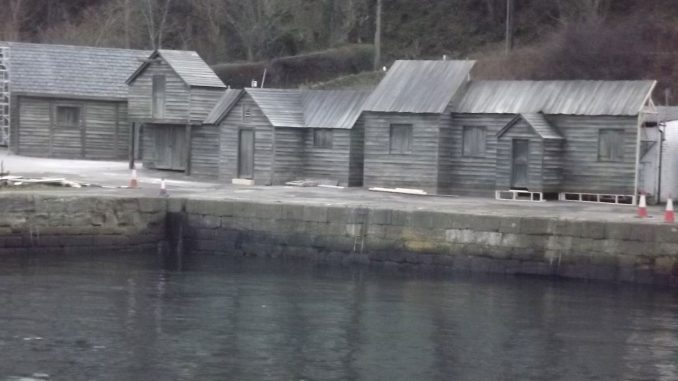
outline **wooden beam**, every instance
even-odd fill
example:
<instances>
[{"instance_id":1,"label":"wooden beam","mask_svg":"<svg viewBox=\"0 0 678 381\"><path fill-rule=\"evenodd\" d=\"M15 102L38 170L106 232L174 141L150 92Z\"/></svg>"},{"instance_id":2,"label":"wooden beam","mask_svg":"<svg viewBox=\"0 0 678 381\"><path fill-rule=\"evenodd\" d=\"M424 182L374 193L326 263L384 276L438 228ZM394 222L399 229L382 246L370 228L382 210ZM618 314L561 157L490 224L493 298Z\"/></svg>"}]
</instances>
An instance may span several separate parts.
<instances>
[{"instance_id":1,"label":"wooden beam","mask_svg":"<svg viewBox=\"0 0 678 381\"><path fill-rule=\"evenodd\" d=\"M191 164L192 142L192 125L189 123L190 124L186 124L186 148L185 146L186 154L186 165L185 174L190 176L191 172Z\"/></svg>"}]
</instances>

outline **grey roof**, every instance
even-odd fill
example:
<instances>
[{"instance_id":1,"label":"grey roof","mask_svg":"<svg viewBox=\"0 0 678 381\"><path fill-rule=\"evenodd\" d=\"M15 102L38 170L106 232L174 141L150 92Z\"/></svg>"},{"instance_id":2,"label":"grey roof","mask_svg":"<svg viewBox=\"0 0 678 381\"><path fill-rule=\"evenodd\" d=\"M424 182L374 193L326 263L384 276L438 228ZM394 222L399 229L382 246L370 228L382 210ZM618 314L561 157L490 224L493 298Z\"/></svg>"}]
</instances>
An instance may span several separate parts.
<instances>
[{"instance_id":1,"label":"grey roof","mask_svg":"<svg viewBox=\"0 0 678 381\"><path fill-rule=\"evenodd\" d=\"M443 112L459 89L467 80L475 61L440 61L398 60L392 66L366 102L364 107L364 111L387 112L434 113Z\"/></svg>"},{"instance_id":2,"label":"grey roof","mask_svg":"<svg viewBox=\"0 0 678 381\"><path fill-rule=\"evenodd\" d=\"M360 116L363 104L370 92L365 90L315 90L246 88L246 91L253 99L274 127L323 128L338 128L349 129L353 127L356 121Z\"/></svg>"},{"instance_id":3,"label":"grey roof","mask_svg":"<svg viewBox=\"0 0 678 381\"><path fill-rule=\"evenodd\" d=\"M326 128L340 128L349 129L354 126L362 111L362 107L365 101L370 94L370 91L346 90L308 90L303 93L302 101L303 105L305 121L305 125L309 127Z\"/></svg>"},{"instance_id":4,"label":"grey roof","mask_svg":"<svg viewBox=\"0 0 678 381\"><path fill-rule=\"evenodd\" d=\"M655 81L646 80L638 81L588 81L577 80L573 81L472 81L468 89L455 108L455 112L466 113L509 113L509 114L542 112L547 114L590 115L638 115L648 99L655 85Z\"/></svg>"},{"instance_id":5,"label":"grey roof","mask_svg":"<svg viewBox=\"0 0 678 381\"><path fill-rule=\"evenodd\" d=\"M305 127L305 123L303 114L302 97L301 91L297 89L275 89L247 88L246 91L254 100L273 126L280 127Z\"/></svg>"},{"instance_id":6,"label":"grey roof","mask_svg":"<svg viewBox=\"0 0 678 381\"><path fill-rule=\"evenodd\" d=\"M64 96L108 98L117 98L126 99L128 91L125 81L139 65L138 59L143 58L148 55L148 51L94 47L8 42L0 42L0 45L9 46L10 50L11 83L12 91L29 93Z\"/></svg>"},{"instance_id":7,"label":"grey roof","mask_svg":"<svg viewBox=\"0 0 678 381\"><path fill-rule=\"evenodd\" d=\"M188 86L197 87L211 87L224 88L226 87L214 72L200 56L194 51L168 50L155 50L148 58L149 61L143 63L138 68L127 80L128 84L132 83L136 77L142 73L150 64L150 60L160 57L167 63Z\"/></svg>"},{"instance_id":8,"label":"grey roof","mask_svg":"<svg viewBox=\"0 0 678 381\"><path fill-rule=\"evenodd\" d=\"M242 97L243 91L239 89L232 89L228 88L230 89L225 90L218 102L210 112L206 118L203 123L211 125L219 124L223 119L230 111L240 98Z\"/></svg>"},{"instance_id":9,"label":"grey roof","mask_svg":"<svg viewBox=\"0 0 678 381\"><path fill-rule=\"evenodd\" d=\"M542 139L563 139L563 137L558 130L547 121L542 113L523 113L518 115L514 118L504 127L497 133L497 137L501 137L506 132L520 120L525 120Z\"/></svg>"},{"instance_id":10,"label":"grey roof","mask_svg":"<svg viewBox=\"0 0 678 381\"><path fill-rule=\"evenodd\" d=\"M678 106L656 106L657 113L648 113L645 120L649 122L658 122L673 121L678 120Z\"/></svg>"}]
</instances>

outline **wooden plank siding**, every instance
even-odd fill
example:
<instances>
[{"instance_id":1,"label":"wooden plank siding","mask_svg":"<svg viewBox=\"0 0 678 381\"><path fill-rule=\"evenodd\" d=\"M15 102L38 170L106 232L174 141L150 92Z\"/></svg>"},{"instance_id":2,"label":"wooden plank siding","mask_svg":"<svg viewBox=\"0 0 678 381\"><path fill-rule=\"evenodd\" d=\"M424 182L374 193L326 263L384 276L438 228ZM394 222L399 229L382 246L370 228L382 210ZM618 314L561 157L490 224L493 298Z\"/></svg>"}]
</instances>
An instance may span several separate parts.
<instances>
[{"instance_id":1,"label":"wooden plank siding","mask_svg":"<svg viewBox=\"0 0 678 381\"><path fill-rule=\"evenodd\" d=\"M365 134L364 121L361 116L356 122L354 126L350 131L350 141L349 164L348 186L363 186L364 162L364 148Z\"/></svg>"},{"instance_id":2,"label":"wooden plank siding","mask_svg":"<svg viewBox=\"0 0 678 381\"><path fill-rule=\"evenodd\" d=\"M363 116L365 121L365 150L364 173L364 185L368 187L398 187L422 189L435 194L438 190L438 162L440 114L389 113L371 112L365 112ZM390 128L391 124L412 124L412 139L411 152L403 154L393 154L389 153L390 137Z\"/></svg>"},{"instance_id":3,"label":"wooden plank siding","mask_svg":"<svg viewBox=\"0 0 678 381\"><path fill-rule=\"evenodd\" d=\"M577 116L555 115L549 117L549 121L559 129L565 138L563 149L563 178L561 191L619 194L634 194L637 127L637 116ZM598 142L600 129L624 129L624 137L623 160L618 162L607 162L598 160Z\"/></svg>"},{"instance_id":4,"label":"wooden plank siding","mask_svg":"<svg viewBox=\"0 0 678 381\"><path fill-rule=\"evenodd\" d=\"M440 169L441 167L440 180L442 189L440 193L465 194L491 194L495 188L497 148L496 134L515 116L507 114L453 114L449 117L450 122L446 124L447 128L441 126ZM486 143L484 156L471 157L463 155L463 130L465 126L485 128Z\"/></svg>"},{"instance_id":5,"label":"wooden plank siding","mask_svg":"<svg viewBox=\"0 0 678 381\"><path fill-rule=\"evenodd\" d=\"M216 88L210 88L192 87L190 90L190 121L202 122L217 103L224 92L224 89Z\"/></svg>"},{"instance_id":6,"label":"wooden plank siding","mask_svg":"<svg viewBox=\"0 0 678 381\"><path fill-rule=\"evenodd\" d=\"M144 168L155 169L155 155L156 157L155 148L155 125L144 124L142 127L141 139L142 151L142 156L141 160Z\"/></svg>"},{"instance_id":7,"label":"wooden plank siding","mask_svg":"<svg viewBox=\"0 0 678 381\"><path fill-rule=\"evenodd\" d=\"M167 63L155 61L149 65L145 71L140 75L130 84L128 93L129 111L129 119L134 121L141 120L152 120L152 104L153 100L152 91L153 75L164 75L166 79L165 86L165 109L163 120L168 121L185 122L189 117L190 95L189 87L184 82Z\"/></svg>"},{"instance_id":8,"label":"wooden plank siding","mask_svg":"<svg viewBox=\"0 0 678 381\"><path fill-rule=\"evenodd\" d=\"M503 190L507 190L511 188L512 173L513 167L513 139L523 139L528 141L528 179L527 190L532 191L539 192L543 191L542 175L543 173L543 141L524 120L520 120L497 140L496 159L496 189Z\"/></svg>"},{"instance_id":9,"label":"wooden plank siding","mask_svg":"<svg viewBox=\"0 0 678 381\"><path fill-rule=\"evenodd\" d=\"M255 130L254 177L255 185L270 185L272 181L272 168L274 144L273 127L249 94L245 94L233 108L219 126L220 134L219 176L222 181L229 182L238 176L238 133L241 128L250 128ZM249 118L243 120L243 108L249 109Z\"/></svg>"},{"instance_id":10,"label":"wooden plank siding","mask_svg":"<svg viewBox=\"0 0 678 381\"><path fill-rule=\"evenodd\" d=\"M347 186L349 181L349 167L351 143L351 130L347 129L330 129L332 136L332 143L331 147L314 147L314 129L306 129L304 146L305 146L305 161L303 177L309 179L325 179L336 180L340 186Z\"/></svg>"},{"instance_id":11,"label":"wooden plank siding","mask_svg":"<svg viewBox=\"0 0 678 381\"><path fill-rule=\"evenodd\" d=\"M20 96L18 100L17 111L16 152L20 154L30 156L75 159L110 160L124 159L127 155L127 146L128 142L127 109L125 102L119 102L84 100L77 100ZM74 106L79 108L80 124L78 128L65 128L57 126L55 114L57 106Z\"/></svg>"},{"instance_id":12,"label":"wooden plank siding","mask_svg":"<svg viewBox=\"0 0 678 381\"><path fill-rule=\"evenodd\" d=\"M288 181L303 179L305 176L304 170L305 160L305 152L309 147L305 144L306 136L311 135L308 130L304 128L275 128L275 148L273 164L273 177L272 184L277 185L283 184Z\"/></svg>"},{"instance_id":13,"label":"wooden plank siding","mask_svg":"<svg viewBox=\"0 0 678 381\"><path fill-rule=\"evenodd\" d=\"M191 167L191 174L198 176L209 177L215 179L219 177L219 160L220 138L220 132L218 126L193 126L191 133L192 134L191 143L192 146L190 159Z\"/></svg>"}]
</instances>

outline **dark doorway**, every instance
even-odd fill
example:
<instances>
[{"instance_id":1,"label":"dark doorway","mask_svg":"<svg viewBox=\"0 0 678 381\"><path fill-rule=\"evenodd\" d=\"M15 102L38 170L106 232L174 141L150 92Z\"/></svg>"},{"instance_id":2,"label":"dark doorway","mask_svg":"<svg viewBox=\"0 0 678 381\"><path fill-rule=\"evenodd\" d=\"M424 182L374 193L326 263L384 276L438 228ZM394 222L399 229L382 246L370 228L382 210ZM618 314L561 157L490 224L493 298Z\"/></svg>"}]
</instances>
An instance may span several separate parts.
<instances>
[{"instance_id":1,"label":"dark doorway","mask_svg":"<svg viewBox=\"0 0 678 381\"><path fill-rule=\"evenodd\" d=\"M512 166L511 189L523 189L527 190L529 181L529 168L528 164L529 160L529 141L525 139L514 139L512 142Z\"/></svg>"},{"instance_id":2,"label":"dark doorway","mask_svg":"<svg viewBox=\"0 0 678 381\"><path fill-rule=\"evenodd\" d=\"M254 130L250 129L243 129L239 131L238 169L238 178L253 179L254 175Z\"/></svg>"}]
</instances>

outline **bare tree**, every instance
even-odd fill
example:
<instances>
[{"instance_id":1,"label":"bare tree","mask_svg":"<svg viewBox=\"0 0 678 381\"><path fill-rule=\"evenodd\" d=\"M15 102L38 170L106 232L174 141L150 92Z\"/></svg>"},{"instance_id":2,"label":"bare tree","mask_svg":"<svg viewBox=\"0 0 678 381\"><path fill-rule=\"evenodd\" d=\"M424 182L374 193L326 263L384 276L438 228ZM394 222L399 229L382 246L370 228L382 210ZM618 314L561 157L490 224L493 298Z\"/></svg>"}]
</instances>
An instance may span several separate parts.
<instances>
[{"instance_id":1,"label":"bare tree","mask_svg":"<svg viewBox=\"0 0 678 381\"><path fill-rule=\"evenodd\" d=\"M27 12L25 0L3 0L7 2L4 7L0 7L0 24L2 24L2 39L7 40L18 40L20 37L21 28L25 20Z\"/></svg>"},{"instance_id":2,"label":"bare tree","mask_svg":"<svg viewBox=\"0 0 678 381\"><path fill-rule=\"evenodd\" d=\"M280 38L277 27L277 16L275 2L271 0L226 0L226 9L225 16L227 21L239 38L245 50L247 61L253 61L262 58L265 48Z\"/></svg>"},{"instance_id":3,"label":"bare tree","mask_svg":"<svg viewBox=\"0 0 678 381\"><path fill-rule=\"evenodd\" d=\"M143 6L141 8L146 23L150 44L153 49L158 49L162 48L164 33L171 2L171 0L144 0Z\"/></svg>"}]
</instances>

